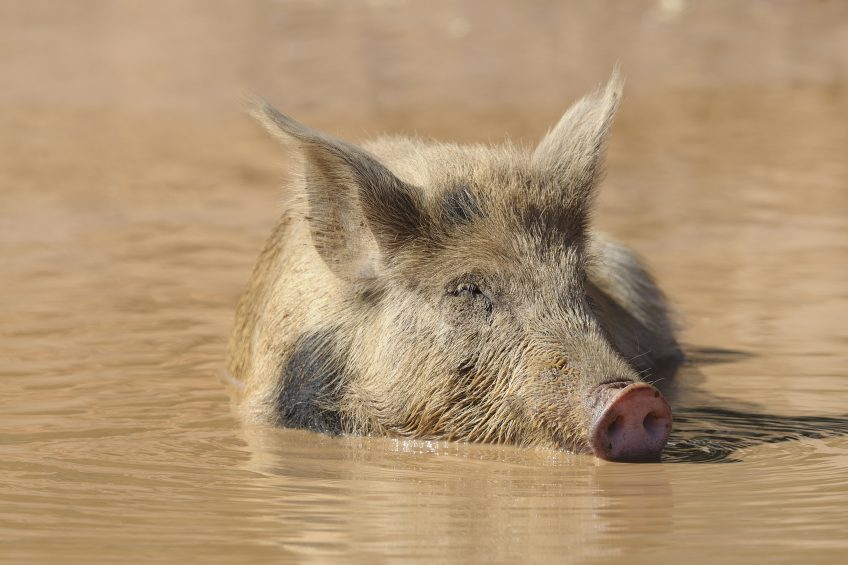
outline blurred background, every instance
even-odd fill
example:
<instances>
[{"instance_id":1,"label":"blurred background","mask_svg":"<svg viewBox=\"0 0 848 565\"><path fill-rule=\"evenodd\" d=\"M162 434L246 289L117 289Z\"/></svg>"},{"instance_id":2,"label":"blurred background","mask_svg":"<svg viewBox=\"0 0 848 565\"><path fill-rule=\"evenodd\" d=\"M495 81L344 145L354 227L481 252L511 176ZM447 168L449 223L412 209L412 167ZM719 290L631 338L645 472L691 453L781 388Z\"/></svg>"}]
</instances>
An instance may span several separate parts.
<instances>
[{"instance_id":1,"label":"blurred background","mask_svg":"<svg viewBox=\"0 0 848 565\"><path fill-rule=\"evenodd\" d=\"M456 557L667 556L751 556L825 562L845 555L848 449L844 434L741 452L745 464L716 468L679 466L628 472L583 459L390 444L349 444L279 431L252 436L234 420L219 376L235 303L280 209L286 154L242 112L243 94L254 92L311 126L356 142L379 133L407 133L465 142L495 142L508 138L534 144L574 100L604 81L617 62L626 78L625 97L611 139L608 174L599 202L596 224L646 255L679 313L692 365L683 372L681 406L733 407L792 416L843 417L848 400L848 3L836 0L630 0L626 1L180 0L0 0L0 431L4 446L0 485L0 556L20 563L51 556L183 558L187 555L322 558L335 555ZM676 444L706 450L733 435L694 439L681 431ZM811 422L797 419L788 436L799 439ZM747 550L731 549L741 530L748 536ZM795 527L779 520L791 512Z\"/></svg>"}]
</instances>

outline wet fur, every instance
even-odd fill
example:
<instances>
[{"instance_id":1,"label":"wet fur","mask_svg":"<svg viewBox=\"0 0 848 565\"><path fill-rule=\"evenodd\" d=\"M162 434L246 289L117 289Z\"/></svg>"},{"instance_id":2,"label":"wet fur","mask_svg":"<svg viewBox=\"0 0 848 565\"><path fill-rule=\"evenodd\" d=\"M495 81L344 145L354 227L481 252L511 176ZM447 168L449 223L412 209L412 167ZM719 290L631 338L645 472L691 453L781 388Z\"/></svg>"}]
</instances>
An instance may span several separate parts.
<instances>
[{"instance_id":1,"label":"wet fur","mask_svg":"<svg viewBox=\"0 0 848 565\"><path fill-rule=\"evenodd\" d=\"M238 309L229 353L229 370L245 385L239 393L240 412L248 420L335 433L376 434L578 448L586 447L586 397L601 382L638 381L664 365L677 366L681 357L664 297L639 259L631 251L588 229L593 195L602 175L604 146L622 88L615 75L606 87L576 103L534 150L509 144L494 146L448 144L403 137L386 137L360 148L311 131L260 101L255 113L271 132L293 146L301 160L289 189L290 201L260 257Z\"/></svg>"}]
</instances>

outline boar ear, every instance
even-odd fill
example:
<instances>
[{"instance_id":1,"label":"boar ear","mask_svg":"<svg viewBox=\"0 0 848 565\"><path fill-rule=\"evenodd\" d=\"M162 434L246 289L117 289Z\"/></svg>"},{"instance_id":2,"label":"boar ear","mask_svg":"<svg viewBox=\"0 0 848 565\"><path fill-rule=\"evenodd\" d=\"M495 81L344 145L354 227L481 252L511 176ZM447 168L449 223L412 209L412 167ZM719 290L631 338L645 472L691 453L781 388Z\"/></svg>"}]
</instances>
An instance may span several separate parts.
<instances>
[{"instance_id":1,"label":"boar ear","mask_svg":"<svg viewBox=\"0 0 848 565\"><path fill-rule=\"evenodd\" d=\"M273 136L297 145L303 155L303 173L309 210L308 218L312 240L318 252L333 272L345 280L357 281L376 277L381 264L407 243L419 236L423 225L419 189L403 182L373 157L362 149L312 130L279 112L263 100L253 106L252 113Z\"/></svg>"},{"instance_id":2,"label":"boar ear","mask_svg":"<svg viewBox=\"0 0 848 565\"><path fill-rule=\"evenodd\" d=\"M571 106L552 130L544 137L535 150L531 161L535 166L565 183L569 190L568 199L580 203L591 199L593 189L602 175L606 142L621 95L622 83L617 67L613 72L606 86L586 96Z\"/></svg>"}]
</instances>

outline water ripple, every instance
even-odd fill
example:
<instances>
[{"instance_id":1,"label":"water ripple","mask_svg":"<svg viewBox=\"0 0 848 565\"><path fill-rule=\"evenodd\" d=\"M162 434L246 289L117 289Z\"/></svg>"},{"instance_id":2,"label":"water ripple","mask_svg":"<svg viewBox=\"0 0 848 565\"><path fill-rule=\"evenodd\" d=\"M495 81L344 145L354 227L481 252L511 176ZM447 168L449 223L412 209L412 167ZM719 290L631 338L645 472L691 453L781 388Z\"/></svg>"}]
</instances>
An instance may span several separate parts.
<instances>
[{"instance_id":1,"label":"water ripple","mask_svg":"<svg viewBox=\"0 0 848 565\"><path fill-rule=\"evenodd\" d=\"M675 427L663 457L663 462L678 463L726 463L739 462L738 452L743 449L768 444L806 439L819 439L848 435L848 417L794 416L749 413L717 408L699 407L675 411Z\"/></svg>"}]
</instances>

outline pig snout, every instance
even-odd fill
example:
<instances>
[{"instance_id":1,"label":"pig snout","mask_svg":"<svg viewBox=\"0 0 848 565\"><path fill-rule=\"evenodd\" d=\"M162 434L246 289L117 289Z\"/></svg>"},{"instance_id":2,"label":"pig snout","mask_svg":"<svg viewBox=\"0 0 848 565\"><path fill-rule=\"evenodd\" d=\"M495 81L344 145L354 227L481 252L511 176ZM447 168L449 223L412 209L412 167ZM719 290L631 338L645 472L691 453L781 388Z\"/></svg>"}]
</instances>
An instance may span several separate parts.
<instances>
[{"instance_id":1,"label":"pig snout","mask_svg":"<svg viewBox=\"0 0 848 565\"><path fill-rule=\"evenodd\" d=\"M590 404L589 443L596 457L612 461L657 461L667 441L672 425L672 413L669 405L661 393L652 386L644 383L619 382L602 385L593 392Z\"/></svg>"}]
</instances>

